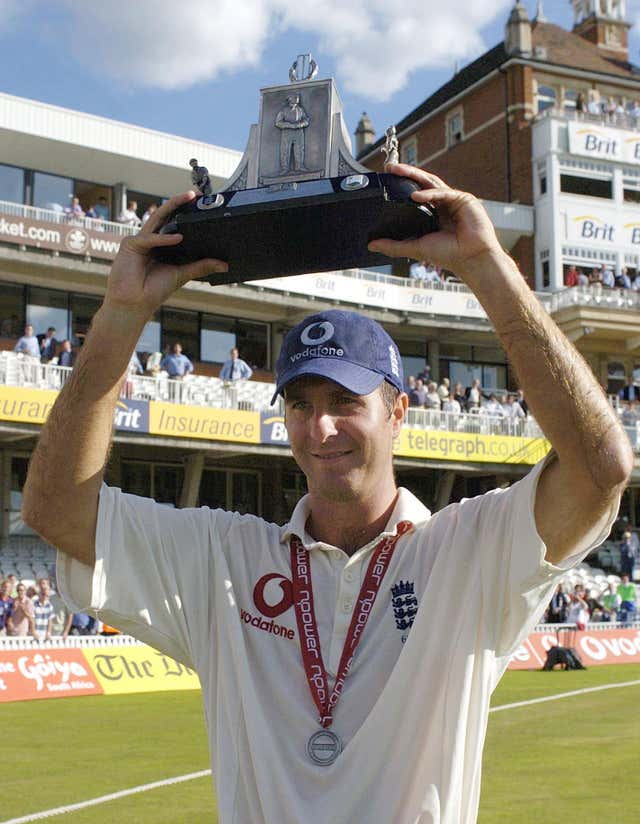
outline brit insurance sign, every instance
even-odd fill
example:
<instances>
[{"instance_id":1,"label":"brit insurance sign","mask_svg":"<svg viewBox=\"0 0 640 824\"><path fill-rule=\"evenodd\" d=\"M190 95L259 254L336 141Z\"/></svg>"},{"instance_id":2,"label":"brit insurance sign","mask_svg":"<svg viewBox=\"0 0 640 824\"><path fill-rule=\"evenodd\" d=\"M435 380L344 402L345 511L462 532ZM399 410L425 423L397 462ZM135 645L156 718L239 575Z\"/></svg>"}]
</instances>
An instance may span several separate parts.
<instances>
[{"instance_id":1,"label":"brit insurance sign","mask_svg":"<svg viewBox=\"0 0 640 824\"><path fill-rule=\"evenodd\" d=\"M577 121L568 123L569 145L570 154L631 164L640 165L640 133Z\"/></svg>"}]
</instances>

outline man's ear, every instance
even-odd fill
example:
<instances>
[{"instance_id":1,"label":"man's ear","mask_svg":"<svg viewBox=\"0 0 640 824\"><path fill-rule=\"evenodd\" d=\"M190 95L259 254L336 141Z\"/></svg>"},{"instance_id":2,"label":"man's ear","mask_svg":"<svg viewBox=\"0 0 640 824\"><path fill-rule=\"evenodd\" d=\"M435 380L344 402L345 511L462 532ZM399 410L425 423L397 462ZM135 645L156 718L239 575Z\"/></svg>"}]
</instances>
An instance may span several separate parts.
<instances>
[{"instance_id":1,"label":"man's ear","mask_svg":"<svg viewBox=\"0 0 640 824\"><path fill-rule=\"evenodd\" d=\"M408 405L408 396L405 392L401 392L397 396L392 414L394 439L398 437L402 426L404 422Z\"/></svg>"}]
</instances>

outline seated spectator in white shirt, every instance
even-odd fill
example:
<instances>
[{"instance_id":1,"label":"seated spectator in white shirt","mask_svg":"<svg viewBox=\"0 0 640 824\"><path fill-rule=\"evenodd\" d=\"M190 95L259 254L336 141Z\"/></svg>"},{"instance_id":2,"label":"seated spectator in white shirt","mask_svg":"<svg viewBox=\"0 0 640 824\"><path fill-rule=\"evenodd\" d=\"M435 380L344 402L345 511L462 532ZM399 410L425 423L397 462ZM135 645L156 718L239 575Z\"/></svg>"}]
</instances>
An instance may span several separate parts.
<instances>
[{"instance_id":1,"label":"seated spectator in white shirt","mask_svg":"<svg viewBox=\"0 0 640 824\"><path fill-rule=\"evenodd\" d=\"M456 398L453 392L451 392L447 399L443 400L442 405L442 411L449 414L455 415L459 415L461 412L461 407L460 403Z\"/></svg>"},{"instance_id":2,"label":"seated spectator in white shirt","mask_svg":"<svg viewBox=\"0 0 640 824\"><path fill-rule=\"evenodd\" d=\"M518 401L516 395L512 394L507 394L507 406L509 411L508 413L509 417L525 419L526 418L526 414L521 405Z\"/></svg>"},{"instance_id":3,"label":"seated spectator in white shirt","mask_svg":"<svg viewBox=\"0 0 640 824\"><path fill-rule=\"evenodd\" d=\"M504 417L505 413L495 394L491 394L488 401L482 408L483 413L490 416L499 417Z\"/></svg>"},{"instance_id":4,"label":"seated spectator in white shirt","mask_svg":"<svg viewBox=\"0 0 640 824\"><path fill-rule=\"evenodd\" d=\"M405 386L405 390L407 394L413 389L415 388L416 382L416 378L412 375L408 375L406 379Z\"/></svg>"},{"instance_id":5,"label":"seated spectator in white shirt","mask_svg":"<svg viewBox=\"0 0 640 824\"><path fill-rule=\"evenodd\" d=\"M430 381L427 385L427 391L425 399L425 408L435 410L441 410L441 398L437 389L437 385L434 381Z\"/></svg>"},{"instance_id":6,"label":"seated spectator in white shirt","mask_svg":"<svg viewBox=\"0 0 640 824\"><path fill-rule=\"evenodd\" d=\"M411 264L409 271L410 277L416 280L424 280L426 277L426 261L416 261Z\"/></svg>"},{"instance_id":7,"label":"seated spectator in white shirt","mask_svg":"<svg viewBox=\"0 0 640 824\"><path fill-rule=\"evenodd\" d=\"M450 383L449 379L445 377L440 385L437 390L439 396L442 403L449 398L450 392Z\"/></svg>"},{"instance_id":8,"label":"seated spectator in white shirt","mask_svg":"<svg viewBox=\"0 0 640 824\"><path fill-rule=\"evenodd\" d=\"M187 356L182 353L182 348L180 342L174 342L172 349L172 353L163 358L160 365L161 369L165 370L171 379L181 379L194 371L193 365Z\"/></svg>"},{"instance_id":9,"label":"seated spectator in white shirt","mask_svg":"<svg viewBox=\"0 0 640 824\"><path fill-rule=\"evenodd\" d=\"M22 353L38 359L40 361L40 347L38 339L34 334L33 327L31 324L26 324L24 331L24 335L20 338L15 346L13 351L17 353Z\"/></svg>"},{"instance_id":10,"label":"seated spectator in white shirt","mask_svg":"<svg viewBox=\"0 0 640 824\"><path fill-rule=\"evenodd\" d=\"M590 281L588 275L581 270L579 270L577 278L577 286L588 286Z\"/></svg>"},{"instance_id":11,"label":"seated spectator in white shirt","mask_svg":"<svg viewBox=\"0 0 640 824\"><path fill-rule=\"evenodd\" d=\"M220 379L229 381L242 380L246 380L250 379L253 373L252 369L244 360L239 357L239 351L237 347L233 347L230 351L230 359L226 361L221 368L219 375Z\"/></svg>"},{"instance_id":12,"label":"seated spectator in white shirt","mask_svg":"<svg viewBox=\"0 0 640 824\"><path fill-rule=\"evenodd\" d=\"M137 201L129 201L127 208L122 212L118 218L118 222L134 227L139 227L142 222L137 213L138 206Z\"/></svg>"}]
</instances>

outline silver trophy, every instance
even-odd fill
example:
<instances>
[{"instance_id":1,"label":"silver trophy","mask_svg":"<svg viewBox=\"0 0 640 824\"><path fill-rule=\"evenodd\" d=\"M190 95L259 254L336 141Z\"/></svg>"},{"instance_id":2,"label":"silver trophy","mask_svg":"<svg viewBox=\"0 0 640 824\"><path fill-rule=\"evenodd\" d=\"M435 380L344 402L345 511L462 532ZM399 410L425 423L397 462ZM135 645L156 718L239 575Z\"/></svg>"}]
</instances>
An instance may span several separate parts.
<instances>
[{"instance_id":1,"label":"silver trophy","mask_svg":"<svg viewBox=\"0 0 640 824\"><path fill-rule=\"evenodd\" d=\"M380 237L403 238L421 236L437 227L433 212L412 202L409 195L419 187L406 178L372 172L353 159L350 140L342 114L342 104L333 79L317 79L318 67L310 54L300 54L289 69L289 83L261 89L259 122L251 126L246 149L234 174L214 192L206 168L191 159L192 182L201 196L177 210L162 231L183 233L183 241L177 246L156 251L159 258L183 262L208 257L227 260L230 272L204 278L213 284L376 265L389 261L384 256L367 251L367 242ZM398 141L394 127L388 128L385 146L388 162L398 162Z\"/></svg>"}]
</instances>

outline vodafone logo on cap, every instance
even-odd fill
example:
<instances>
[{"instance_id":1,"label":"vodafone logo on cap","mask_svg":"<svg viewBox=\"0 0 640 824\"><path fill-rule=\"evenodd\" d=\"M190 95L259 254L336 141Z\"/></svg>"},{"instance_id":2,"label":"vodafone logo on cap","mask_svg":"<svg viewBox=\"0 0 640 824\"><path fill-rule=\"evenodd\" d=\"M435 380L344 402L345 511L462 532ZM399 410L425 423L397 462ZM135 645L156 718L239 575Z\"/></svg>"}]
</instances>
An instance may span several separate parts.
<instances>
[{"instance_id":1,"label":"vodafone logo on cap","mask_svg":"<svg viewBox=\"0 0 640 824\"><path fill-rule=\"evenodd\" d=\"M333 325L328 320L311 324L302 331L300 338L302 343L306 345L310 345L321 344L329 340L333 337L335 330ZM321 334L313 334L315 329Z\"/></svg>"}]
</instances>

